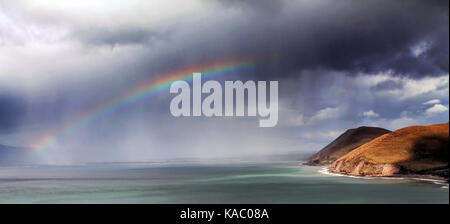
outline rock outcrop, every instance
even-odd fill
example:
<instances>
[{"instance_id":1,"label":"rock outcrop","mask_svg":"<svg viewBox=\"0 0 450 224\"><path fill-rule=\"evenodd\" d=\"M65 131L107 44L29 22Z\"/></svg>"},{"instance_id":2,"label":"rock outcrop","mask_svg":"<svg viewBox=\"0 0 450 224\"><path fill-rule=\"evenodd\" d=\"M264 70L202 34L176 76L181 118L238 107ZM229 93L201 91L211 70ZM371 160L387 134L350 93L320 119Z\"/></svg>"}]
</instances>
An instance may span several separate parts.
<instances>
[{"instance_id":1,"label":"rock outcrop","mask_svg":"<svg viewBox=\"0 0 450 224\"><path fill-rule=\"evenodd\" d=\"M371 127L363 127L352 129L347 130L332 142L313 156L308 163L310 165L323 165L330 164L339 158L343 156L349 152L374 139L380 136L392 132L383 128Z\"/></svg>"},{"instance_id":2,"label":"rock outcrop","mask_svg":"<svg viewBox=\"0 0 450 224\"><path fill-rule=\"evenodd\" d=\"M423 126L412 126L400 129L388 134L383 135L363 145L341 157L331 164L330 171L337 173L361 176L386 176L409 175L431 175L443 177L448 179L449 125L448 123Z\"/></svg>"}]
</instances>

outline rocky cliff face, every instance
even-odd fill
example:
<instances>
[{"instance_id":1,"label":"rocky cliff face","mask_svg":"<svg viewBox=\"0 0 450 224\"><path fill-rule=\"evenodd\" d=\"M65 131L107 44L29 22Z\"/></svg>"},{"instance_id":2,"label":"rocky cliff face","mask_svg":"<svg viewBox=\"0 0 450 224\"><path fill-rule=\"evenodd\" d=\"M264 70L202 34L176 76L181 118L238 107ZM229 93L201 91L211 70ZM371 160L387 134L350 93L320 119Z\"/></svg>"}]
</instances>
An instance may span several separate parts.
<instances>
[{"instance_id":1,"label":"rocky cliff face","mask_svg":"<svg viewBox=\"0 0 450 224\"><path fill-rule=\"evenodd\" d=\"M388 134L383 135L361 146L338 159L329 167L331 172L353 175L378 176L391 176L409 174L416 174L435 175L448 178L448 159L449 127L449 123L424 126L414 126L403 128Z\"/></svg>"},{"instance_id":2,"label":"rocky cliff face","mask_svg":"<svg viewBox=\"0 0 450 224\"><path fill-rule=\"evenodd\" d=\"M380 136L392 132L385 129L374 127L358 127L360 128L351 129L347 130L332 142L313 156L310 160L308 164L313 165L321 165L330 164L339 158L343 156L349 152L370 141Z\"/></svg>"}]
</instances>

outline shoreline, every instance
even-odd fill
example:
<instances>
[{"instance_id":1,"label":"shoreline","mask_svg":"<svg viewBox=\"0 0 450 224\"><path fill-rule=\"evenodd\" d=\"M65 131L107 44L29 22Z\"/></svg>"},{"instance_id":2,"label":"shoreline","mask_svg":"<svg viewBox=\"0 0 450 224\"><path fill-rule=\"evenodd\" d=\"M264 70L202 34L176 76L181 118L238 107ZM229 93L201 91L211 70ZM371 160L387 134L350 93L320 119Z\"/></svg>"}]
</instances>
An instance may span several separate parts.
<instances>
[{"instance_id":1,"label":"shoreline","mask_svg":"<svg viewBox=\"0 0 450 224\"><path fill-rule=\"evenodd\" d=\"M332 176L339 176L351 178L362 179L369 179L374 180L378 179L389 180L416 180L421 181L430 182L434 184L441 185L443 189L444 188L448 189L449 185L449 183L447 179L438 176L426 175L414 175L408 174L404 175L400 174L392 176L358 176L339 173L332 172L329 170L329 166L320 166L323 168L319 170L319 173Z\"/></svg>"}]
</instances>

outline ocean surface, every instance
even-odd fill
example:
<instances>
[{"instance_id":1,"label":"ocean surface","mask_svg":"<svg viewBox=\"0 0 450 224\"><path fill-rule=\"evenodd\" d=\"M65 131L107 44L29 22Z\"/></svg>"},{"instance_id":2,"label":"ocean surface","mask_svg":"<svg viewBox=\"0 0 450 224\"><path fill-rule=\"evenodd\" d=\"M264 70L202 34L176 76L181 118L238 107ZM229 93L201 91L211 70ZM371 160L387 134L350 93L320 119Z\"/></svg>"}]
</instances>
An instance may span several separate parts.
<instances>
[{"instance_id":1,"label":"ocean surface","mask_svg":"<svg viewBox=\"0 0 450 224\"><path fill-rule=\"evenodd\" d=\"M18 167L0 167L0 203L449 203L449 196L448 185L444 183L413 179L388 179L374 178L370 179L331 175L327 174L321 167L302 166L297 162L284 163L244 163L222 164L203 163L179 164L91 165L75 166L40 166Z\"/></svg>"}]
</instances>

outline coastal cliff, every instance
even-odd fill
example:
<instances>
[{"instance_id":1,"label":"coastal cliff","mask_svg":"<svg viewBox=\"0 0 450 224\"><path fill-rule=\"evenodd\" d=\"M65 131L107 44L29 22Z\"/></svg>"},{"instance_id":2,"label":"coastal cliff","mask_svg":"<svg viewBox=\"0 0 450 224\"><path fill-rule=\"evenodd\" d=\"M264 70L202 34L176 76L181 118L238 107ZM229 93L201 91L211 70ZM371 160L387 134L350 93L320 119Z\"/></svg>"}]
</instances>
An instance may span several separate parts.
<instances>
[{"instance_id":1,"label":"coastal cliff","mask_svg":"<svg viewBox=\"0 0 450 224\"><path fill-rule=\"evenodd\" d=\"M339 158L343 156L351 151L372 140L391 131L382 128L372 127L368 127L362 126L364 127L353 128L355 129L349 129L342 134L332 142L322 149L319 152L312 156L307 165L325 165L330 164Z\"/></svg>"},{"instance_id":2,"label":"coastal cliff","mask_svg":"<svg viewBox=\"0 0 450 224\"><path fill-rule=\"evenodd\" d=\"M427 175L444 178L448 180L448 165L449 123L444 123L425 126L412 126L400 129L390 133L381 136L363 145L341 157L331 164L329 168L330 172L359 176L380 176Z\"/></svg>"}]
</instances>

